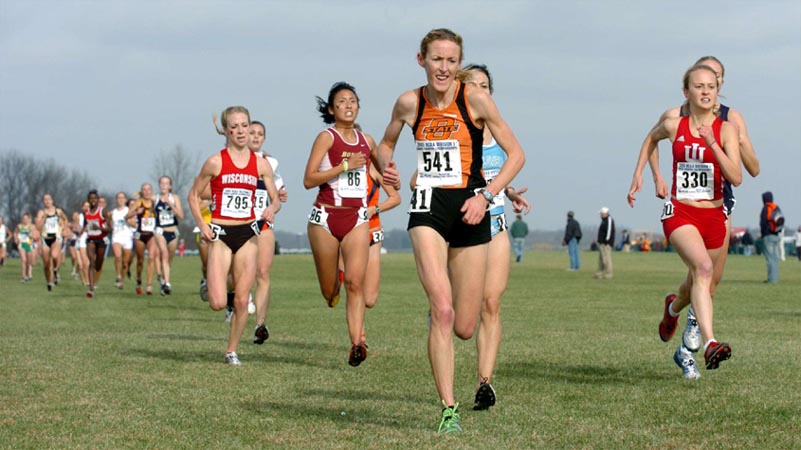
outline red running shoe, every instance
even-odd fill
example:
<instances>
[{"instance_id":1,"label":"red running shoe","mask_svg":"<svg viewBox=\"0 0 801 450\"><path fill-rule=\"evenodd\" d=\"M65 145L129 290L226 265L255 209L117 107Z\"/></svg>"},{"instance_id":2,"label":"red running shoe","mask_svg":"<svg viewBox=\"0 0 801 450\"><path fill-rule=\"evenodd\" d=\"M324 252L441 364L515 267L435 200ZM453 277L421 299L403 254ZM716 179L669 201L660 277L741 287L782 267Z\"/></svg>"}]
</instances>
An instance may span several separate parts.
<instances>
[{"instance_id":1,"label":"red running shoe","mask_svg":"<svg viewBox=\"0 0 801 450\"><path fill-rule=\"evenodd\" d=\"M725 342L720 343L712 341L704 352L705 363L707 371L717 369L722 361L728 360L731 356L732 348Z\"/></svg>"},{"instance_id":2,"label":"red running shoe","mask_svg":"<svg viewBox=\"0 0 801 450\"><path fill-rule=\"evenodd\" d=\"M659 324L659 333L660 339L664 342L668 342L673 336L677 328L678 320L679 316L671 317L669 310L670 305L674 302L677 297L674 293L668 293L665 298L665 302L662 321Z\"/></svg>"}]
</instances>

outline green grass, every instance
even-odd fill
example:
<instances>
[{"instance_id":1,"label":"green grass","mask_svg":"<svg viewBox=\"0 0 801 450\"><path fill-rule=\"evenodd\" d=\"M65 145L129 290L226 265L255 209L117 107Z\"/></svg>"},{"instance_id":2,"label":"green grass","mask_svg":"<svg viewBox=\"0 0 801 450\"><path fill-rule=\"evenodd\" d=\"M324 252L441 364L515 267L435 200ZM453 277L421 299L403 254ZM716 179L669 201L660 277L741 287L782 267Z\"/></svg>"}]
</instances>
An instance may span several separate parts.
<instances>
[{"instance_id":1,"label":"green grass","mask_svg":"<svg viewBox=\"0 0 801 450\"><path fill-rule=\"evenodd\" d=\"M685 271L676 254L614 254L615 280L592 280L597 253L582 253L583 270L568 273L566 253L527 253L523 264L515 264L503 303L504 339L494 379L499 405L486 412L470 411L476 379L474 341L457 342L456 395L462 405L463 435L436 436L439 407L426 353L427 306L410 254L387 254L383 260L382 291L377 308L368 312L369 358L358 369L347 366L348 342L343 305L329 311L320 295L309 255L277 256L273 268L273 298L268 323L272 335L264 346L252 345L252 319L240 348L241 368L222 364L228 331L221 312L213 312L197 297L198 259L177 260L171 297L135 296L130 284L122 294L111 286L113 265L108 264L96 299L86 299L79 284L68 278L52 293L47 293L39 265L32 283L20 285L18 260L0 269L0 336L3 347L0 370L0 448L185 448L190 449L355 448L661 448L801 448L801 266L793 259L781 264L781 283L765 286L765 266L762 257L731 256L716 300L716 335L732 344L734 356L715 371L702 370L701 380L686 382L672 360L678 336L668 345L658 340L657 329L664 293L675 288Z\"/></svg>"}]
</instances>

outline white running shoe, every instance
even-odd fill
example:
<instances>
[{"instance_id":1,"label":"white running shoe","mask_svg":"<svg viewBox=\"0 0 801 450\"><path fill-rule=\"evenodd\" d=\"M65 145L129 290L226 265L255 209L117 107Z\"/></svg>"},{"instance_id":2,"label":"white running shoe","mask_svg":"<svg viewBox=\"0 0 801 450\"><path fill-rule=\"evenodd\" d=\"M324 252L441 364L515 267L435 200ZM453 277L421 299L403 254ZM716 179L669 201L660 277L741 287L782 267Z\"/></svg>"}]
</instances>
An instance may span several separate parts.
<instances>
[{"instance_id":1,"label":"white running shoe","mask_svg":"<svg viewBox=\"0 0 801 450\"><path fill-rule=\"evenodd\" d=\"M689 307L688 309L686 326L682 336L683 345L691 352L697 352L701 346L701 335L697 320L692 307Z\"/></svg>"},{"instance_id":2,"label":"white running shoe","mask_svg":"<svg viewBox=\"0 0 801 450\"><path fill-rule=\"evenodd\" d=\"M242 364L240 360L239 361L238 356L236 352L228 352L225 356L225 364L236 366L241 366Z\"/></svg>"},{"instance_id":3,"label":"white running shoe","mask_svg":"<svg viewBox=\"0 0 801 450\"><path fill-rule=\"evenodd\" d=\"M249 295L248 304L248 314L251 315L255 313L256 311L256 306L253 301L252 296L253 295Z\"/></svg>"},{"instance_id":4,"label":"white running shoe","mask_svg":"<svg viewBox=\"0 0 801 450\"><path fill-rule=\"evenodd\" d=\"M685 348L682 343L677 349L673 357L675 363L682 369L684 379L697 379L701 377L692 354L689 350Z\"/></svg>"},{"instance_id":5,"label":"white running shoe","mask_svg":"<svg viewBox=\"0 0 801 450\"><path fill-rule=\"evenodd\" d=\"M202 301L207 302L208 302L208 288L207 283L205 278L201 279L199 294Z\"/></svg>"},{"instance_id":6,"label":"white running shoe","mask_svg":"<svg viewBox=\"0 0 801 450\"><path fill-rule=\"evenodd\" d=\"M227 307L225 309L225 321L226 323L230 323L234 314L234 310Z\"/></svg>"}]
</instances>

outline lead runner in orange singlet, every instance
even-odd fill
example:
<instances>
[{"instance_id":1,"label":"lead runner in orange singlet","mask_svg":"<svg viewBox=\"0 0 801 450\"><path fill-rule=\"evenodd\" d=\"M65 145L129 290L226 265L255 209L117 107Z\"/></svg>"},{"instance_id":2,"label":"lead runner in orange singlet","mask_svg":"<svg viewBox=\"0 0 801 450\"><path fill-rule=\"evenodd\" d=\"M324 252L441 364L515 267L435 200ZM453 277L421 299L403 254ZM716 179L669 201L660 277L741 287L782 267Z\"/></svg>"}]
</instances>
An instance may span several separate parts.
<instances>
[{"instance_id":1,"label":"lead runner in orange singlet","mask_svg":"<svg viewBox=\"0 0 801 450\"><path fill-rule=\"evenodd\" d=\"M418 180L410 205L409 231L419 277L429 300L431 315L428 343L428 352L437 391L444 408L437 428L440 433L461 432L461 423L454 391L454 334L461 339L472 338L481 306L490 234L488 206L493 197L509 184L525 163L524 152L511 129L501 116L490 95L482 90L457 81L455 77L462 64L462 37L448 29L434 29L423 38L416 60L426 73L427 85L400 95L393 108L392 116L378 149L377 159L386 183L394 185L401 180L392 157L404 124L412 128L416 144ZM482 172L482 144L484 127L488 127L498 143L507 154L507 160L496 177L487 185Z\"/></svg>"}]
</instances>

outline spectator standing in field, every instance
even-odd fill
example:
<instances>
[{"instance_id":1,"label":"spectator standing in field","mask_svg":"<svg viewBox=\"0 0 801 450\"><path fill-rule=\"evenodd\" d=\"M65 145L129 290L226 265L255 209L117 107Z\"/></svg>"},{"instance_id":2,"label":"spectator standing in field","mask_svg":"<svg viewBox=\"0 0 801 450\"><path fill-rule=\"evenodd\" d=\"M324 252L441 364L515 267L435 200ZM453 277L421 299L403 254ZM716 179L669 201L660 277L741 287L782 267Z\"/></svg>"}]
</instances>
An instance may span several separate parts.
<instances>
[{"instance_id":1,"label":"spectator standing in field","mask_svg":"<svg viewBox=\"0 0 801 450\"><path fill-rule=\"evenodd\" d=\"M610 279L613 277L612 254L612 249L614 248L615 232L615 227L614 222L610 215L607 206L600 209L601 223L598 232L597 244L599 251L598 270L594 276L597 279Z\"/></svg>"},{"instance_id":2,"label":"spectator standing in field","mask_svg":"<svg viewBox=\"0 0 801 450\"><path fill-rule=\"evenodd\" d=\"M513 247L516 257L517 263L521 262L525 245L525 239L529 232L527 223L522 220L522 215L518 214L515 221L512 225L510 230L513 241Z\"/></svg>"},{"instance_id":3,"label":"spectator standing in field","mask_svg":"<svg viewBox=\"0 0 801 450\"><path fill-rule=\"evenodd\" d=\"M773 201L773 197L772 192L768 191L762 194L763 206L760 216L760 228L764 246L764 252L767 268L767 276L766 283L778 283L779 254L780 252L779 246L784 244L782 242L782 236L784 222L784 218L779 207Z\"/></svg>"},{"instance_id":4,"label":"spectator standing in field","mask_svg":"<svg viewBox=\"0 0 801 450\"><path fill-rule=\"evenodd\" d=\"M570 266L568 270L573 271L577 271L580 267L579 244L582 234L579 222L574 219L574 212L570 210L567 214L567 222L565 234L562 243L563 247L567 244L570 262Z\"/></svg>"}]
</instances>

